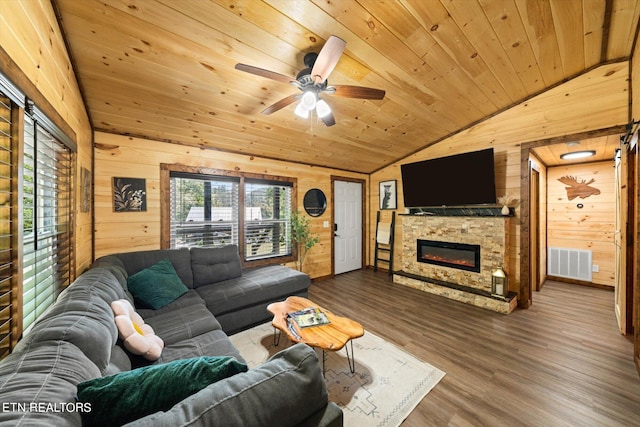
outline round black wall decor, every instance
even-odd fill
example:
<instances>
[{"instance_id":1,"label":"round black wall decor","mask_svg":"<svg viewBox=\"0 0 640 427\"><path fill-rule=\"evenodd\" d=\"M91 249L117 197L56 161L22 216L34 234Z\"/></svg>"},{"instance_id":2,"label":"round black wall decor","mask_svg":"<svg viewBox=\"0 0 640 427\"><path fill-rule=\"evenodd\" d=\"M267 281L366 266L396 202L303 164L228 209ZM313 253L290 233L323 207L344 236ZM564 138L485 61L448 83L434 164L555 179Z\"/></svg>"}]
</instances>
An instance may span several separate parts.
<instances>
[{"instance_id":1,"label":"round black wall decor","mask_svg":"<svg viewBox=\"0 0 640 427\"><path fill-rule=\"evenodd\" d=\"M327 202L326 197L322 190L316 188L306 191L303 201L304 208L308 215L315 217L322 215L325 211L327 206Z\"/></svg>"}]
</instances>

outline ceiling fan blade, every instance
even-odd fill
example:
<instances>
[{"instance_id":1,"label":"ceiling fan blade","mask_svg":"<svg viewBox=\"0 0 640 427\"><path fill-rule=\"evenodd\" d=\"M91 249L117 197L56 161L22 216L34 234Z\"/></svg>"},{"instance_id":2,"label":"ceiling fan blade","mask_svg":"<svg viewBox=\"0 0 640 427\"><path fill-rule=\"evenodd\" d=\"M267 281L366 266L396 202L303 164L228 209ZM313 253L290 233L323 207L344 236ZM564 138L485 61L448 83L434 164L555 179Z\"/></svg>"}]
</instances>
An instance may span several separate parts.
<instances>
[{"instance_id":1,"label":"ceiling fan blade","mask_svg":"<svg viewBox=\"0 0 640 427\"><path fill-rule=\"evenodd\" d=\"M318 55L311 72L311 76L315 84L324 82L335 67L341 56L346 46L346 42L340 38L335 36L330 36Z\"/></svg>"},{"instance_id":2,"label":"ceiling fan blade","mask_svg":"<svg viewBox=\"0 0 640 427\"><path fill-rule=\"evenodd\" d=\"M235 65L235 69L242 71L281 82L285 83L296 84L299 83L294 79L288 76L282 74L246 64L239 63Z\"/></svg>"},{"instance_id":3,"label":"ceiling fan blade","mask_svg":"<svg viewBox=\"0 0 640 427\"><path fill-rule=\"evenodd\" d=\"M268 115L273 113L291 104L301 97L303 94L292 94L282 99L271 105L261 112L263 114Z\"/></svg>"},{"instance_id":4,"label":"ceiling fan blade","mask_svg":"<svg viewBox=\"0 0 640 427\"><path fill-rule=\"evenodd\" d=\"M335 125L336 123L334 116L332 112L329 112L328 114L320 118L324 123L327 127Z\"/></svg>"},{"instance_id":5,"label":"ceiling fan blade","mask_svg":"<svg viewBox=\"0 0 640 427\"><path fill-rule=\"evenodd\" d=\"M326 92L335 96L351 98L366 99L372 99L379 100L383 99L385 95L385 91L383 90L372 88L358 86L342 85L336 85L327 88Z\"/></svg>"}]
</instances>

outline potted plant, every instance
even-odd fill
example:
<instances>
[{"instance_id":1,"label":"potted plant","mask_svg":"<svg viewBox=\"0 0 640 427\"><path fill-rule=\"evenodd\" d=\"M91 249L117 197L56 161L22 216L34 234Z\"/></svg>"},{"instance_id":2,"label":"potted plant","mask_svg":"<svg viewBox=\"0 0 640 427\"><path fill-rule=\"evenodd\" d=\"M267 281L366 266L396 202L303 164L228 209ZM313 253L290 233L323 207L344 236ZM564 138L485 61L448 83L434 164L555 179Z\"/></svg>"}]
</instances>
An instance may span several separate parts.
<instances>
[{"instance_id":1,"label":"potted plant","mask_svg":"<svg viewBox=\"0 0 640 427\"><path fill-rule=\"evenodd\" d=\"M301 273L305 257L307 253L315 244L319 242L319 237L316 235L312 236L309 219L299 212L291 212L291 236L292 244L296 246L297 254L296 267Z\"/></svg>"}]
</instances>

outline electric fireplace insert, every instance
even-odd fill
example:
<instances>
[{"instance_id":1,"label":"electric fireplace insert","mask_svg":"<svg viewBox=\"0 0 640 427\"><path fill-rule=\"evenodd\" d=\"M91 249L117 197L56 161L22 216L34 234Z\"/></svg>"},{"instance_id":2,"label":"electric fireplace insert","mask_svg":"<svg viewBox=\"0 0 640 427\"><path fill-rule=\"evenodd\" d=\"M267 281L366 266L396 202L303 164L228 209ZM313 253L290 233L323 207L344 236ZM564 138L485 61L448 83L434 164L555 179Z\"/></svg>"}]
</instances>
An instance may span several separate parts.
<instances>
[{"instance_id":1,"label":"electric fireplace insert","mask_svg":"<svg viewBox=\"0 0 640 427\"><path fill-rule=\"evenodd\" d=\"M480 245L465 244L461 243L447 242L417 239L417 261L420 262L442 266L480 273Z\"/></svg>"}]
</instances>

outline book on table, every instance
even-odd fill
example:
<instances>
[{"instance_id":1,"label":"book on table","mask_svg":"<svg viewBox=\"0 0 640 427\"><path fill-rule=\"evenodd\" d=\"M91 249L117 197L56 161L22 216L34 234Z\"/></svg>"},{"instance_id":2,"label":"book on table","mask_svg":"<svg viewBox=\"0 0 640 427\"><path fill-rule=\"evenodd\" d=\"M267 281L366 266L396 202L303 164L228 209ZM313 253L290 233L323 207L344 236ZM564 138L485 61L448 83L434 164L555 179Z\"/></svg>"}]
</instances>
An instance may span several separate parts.
<instances>
[{"instance_id":1,"label":"book on table","mask_svg":"<svg viewBox=\"0 0 640 427\"><path fill-rule=\"evenodd\" d=\"M302 328L322 325L330 323L330 321L326 315L316 307L309 307L307 308L288 313L288 317L292 318L298 325L298 326Z\"/></svg>"}]
</instances>

